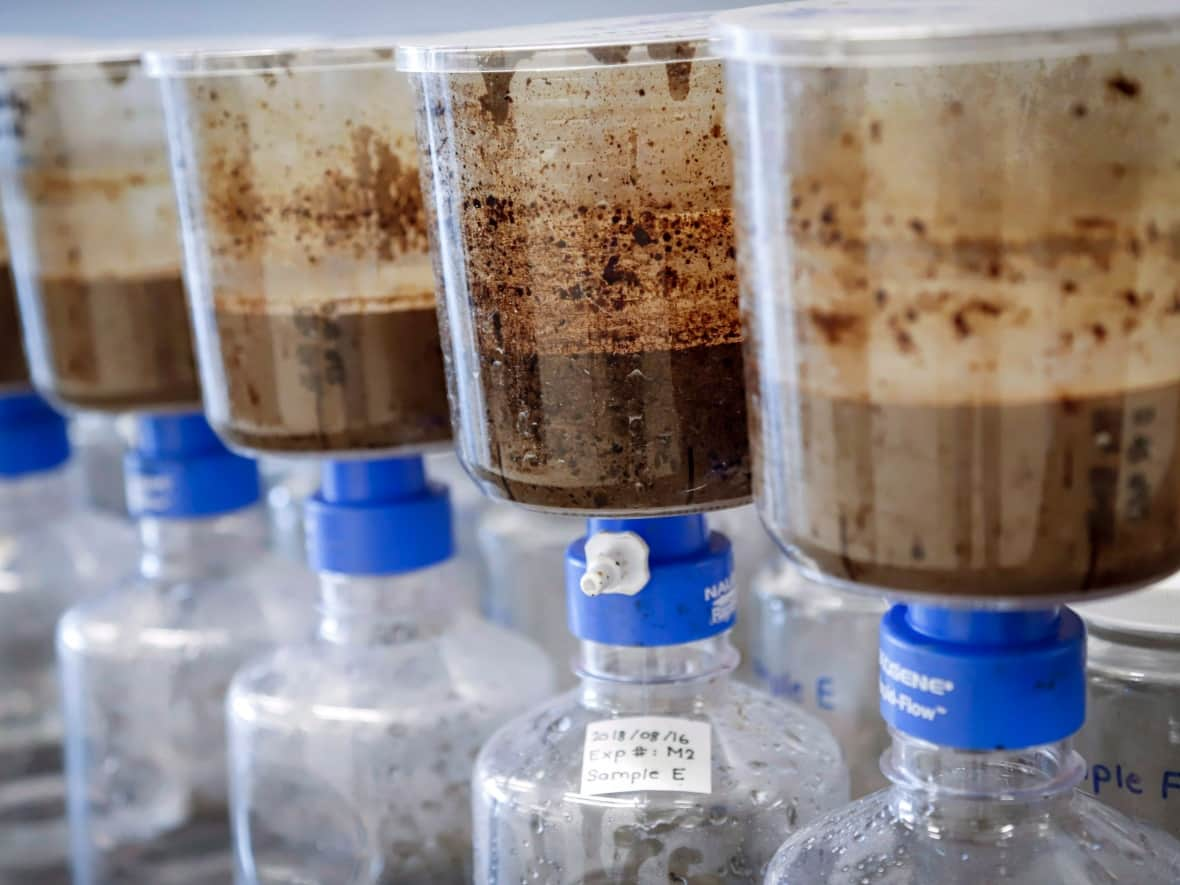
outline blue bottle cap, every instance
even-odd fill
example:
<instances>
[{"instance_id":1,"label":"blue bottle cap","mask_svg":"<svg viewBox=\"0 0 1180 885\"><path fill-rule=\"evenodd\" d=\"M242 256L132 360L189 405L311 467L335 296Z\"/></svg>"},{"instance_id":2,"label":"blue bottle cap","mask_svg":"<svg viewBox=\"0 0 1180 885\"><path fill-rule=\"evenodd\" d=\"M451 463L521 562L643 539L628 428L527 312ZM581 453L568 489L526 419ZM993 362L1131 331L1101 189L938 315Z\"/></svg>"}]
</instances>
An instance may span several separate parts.
<instances>
[{"instance_id":1,"label":"blue bottle cap","mask_svg":"<svg viewBox=\"0 0 1180 885\"><path fill-rule=\"evenodd\" d=\"M354 575L395 575L431 566L451 558L453 546L449 495L445 487L427 481L421 456L372 460L327 461L323 464L321 489L306 502L309 563L317 571Z\"/></svg>"},{"instance_id":2,"label":"blue bottle cap","mask_svg":"<svg viewBox=\"0 0 1180 885\"><path fill-rule=\"evenodd\" d=\"M1085 719L1085 630L1082 620L1067 607L1030 611L986 612L917 605L896 605L884 616L880 630L880 710L888 725L900 732L940 746L964 750L1014 750L1059 741L1079 731Z\"/></svg>"},{"instance_id":3,"label":"blue bottle cap","mask_svg":"<svg viewBox=\"0 0 1180 885\"><path fill-rule=\"evenodd\" d=\"M0 396L0 477L11 479L56 468L68 461L71 451L65 419L37 394L25 391Z\"/></svg>"},{"instance_id":4,"label":"blue bottle cap","mask_svg":"<svg viewBox=\"0 0 1180 885\"><path fill-rule=\"evenodd\" d=\"M673 645L705 639L730 629L736 620L736 593L732 579L733 561L731 544L723 534L708 531L704 516L699 514L675 517L588 520L587 536L571 543L566 555L567 607L571 632L580 639L613 645L643 647Z\"/></svg>"},{"instance_id":5,"label":"blue bottle cap","mask_svg":"<svg viewBox=\"0 0 1180 885\"><path fill-rule=\"evenodd\" d=\"M229 451L214 433L200 412L143 416L137 420L137 444L125 456L128 508L131 515L170 518L208 517L231 512L254 504L260 499L261 489L256 462Z\"/></svg>"}]
</instances>

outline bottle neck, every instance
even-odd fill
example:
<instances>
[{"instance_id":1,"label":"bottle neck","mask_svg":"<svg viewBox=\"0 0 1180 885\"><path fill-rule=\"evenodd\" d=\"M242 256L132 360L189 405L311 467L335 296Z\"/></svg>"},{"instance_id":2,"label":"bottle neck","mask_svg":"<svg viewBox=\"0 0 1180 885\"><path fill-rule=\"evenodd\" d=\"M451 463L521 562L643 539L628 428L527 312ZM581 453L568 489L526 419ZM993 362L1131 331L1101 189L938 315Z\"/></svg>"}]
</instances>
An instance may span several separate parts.
<instances>
[{"instance_id":1,"label":"bottle neck","mask_svg":"<svg viewBox=\"0 0 1180 885\"><path fill-rule=\"evenodd\" d=\"M267 549L269 538L265 513L256 505L217 516L188 519L176 518L140 517L137 522L141 545L140 567L143 575L152 579L175 580L189 580L233 573L246 567Z\"/></svg>"},{"instance_id":2,"label":"bottle neck","mask_svg":"<svg viewBox=\"0 0 1180 885\"><path fill-rule=\"evenodd\" d=\"M31 473L20 477L0 480L0 534L17 534L35 529L59 519L81 504L81 478L71 462L50 470Z\"/></svg>"},{"instance_id":3,"label":"bottle neck","mask_svg":"<svg viewBox=\"0 0 1180 885\"><path fill-rule=\"evenodd\" d=\"M452 596L444 564L397 575L377 576L361 576L324 573L320 574L320 617L319 636L326 642L343 645L393 645L440 635L451 621L453 606L447 604Z\"/></svg>"},{"instance_id":4,"label":"bottle neck","mask_svg":"<svg viewBox=\"0 0 1180 885\"><path fill-rule=\"evenodd\" d=\"M1071 739L1019 750L1003 751L965 751L936 746L893 730L893 742L882 758L882 771L894 785L892 801L897 818L908 826L920 827L935 836L969 833L974 837L990 834L1000 837L1017 821L1026 826L1031 819L1047 820L1055 807L1069 799L1084 776L1085 764L1080 755L1074 751Z\"/></svg>"},{"instance_id":5,"label":"bottle neck","mask_svg":"<svg viewBox=\"0 0 1180 885\"><path fill-rule=\"evenodd\" d=\"M581 680L581 699L585 707L617 715L632 713L692 713L717 697L740 660L727 631L714 637L689 643L655 647L628 647L581 641L576 671Z\"/></svg>"}]
</instances>

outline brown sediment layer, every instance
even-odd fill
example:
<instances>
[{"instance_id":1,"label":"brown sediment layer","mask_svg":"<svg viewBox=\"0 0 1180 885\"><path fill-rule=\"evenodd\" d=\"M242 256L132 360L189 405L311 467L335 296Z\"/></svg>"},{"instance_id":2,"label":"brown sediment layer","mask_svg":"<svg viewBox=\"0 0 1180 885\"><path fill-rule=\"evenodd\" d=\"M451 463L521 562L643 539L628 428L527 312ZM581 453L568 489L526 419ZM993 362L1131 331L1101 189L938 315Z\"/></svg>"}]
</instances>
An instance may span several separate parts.
<instances>
[{"instance_id":1,"label":"brown sediment layer","mask_svg":"<svg viewBox=\"0 0 1180 885\"><path fill-rule=\"evenodd\" d=\"M319 310L284 314L218 308L212 316L217 332L217 354L228 390L228 418L217 427L226 438L243 447L275 452L314 452L389 449L440 442L450 439L451 429L435 310L431 308L335 313L329 305Z\"/></svg>"},{"instance_id":2,"label":"brown sediment layer","mask_svg":"<svg viewBox=\"0 0 1180 885\"><path fill-rule=\"evenodd\" d=\"M9 267L0 264L0 386L9 385L20 385L29 383L29 374L24 352L15 286Z\"/></svg>"},{"instance_id":3,"label":"brown sediment layer","mask_svg":"<svg viewBox=\"0 0 1180 885\"><path fill-rule=\"evenodd\" d=\"M535 507L579 510L720 507L740 503L749 497L750 471L740 344L731 343L657 352L535 355L486 354L481 363L492 463L491 467L476 466L476 473L499 489L506 498Z\"/></svg>"},{"instance_id":4,"label":"brown sediment layer","mask_svg":"<svg viewBox=\"0 0 1180 885\"><path fill-rule=\"evenodd\" d=\"M153 278L88 280L43 278L37 280L53 380L53 394L70 405L97 410L131 410L169 406L199 406L200 394L184 287L178 275Z\"/></svg>"},{"instance_id":5,"label":"brown sediment layer","mask_svg":"<svg viewBox=\"0 0 1180 885\"><path fill-rule=\"evenodd\" d=\"M181 99L196 120L193 170L196 223L203 230L208 266L193 301L209 321L202 325L202 363L209 363L218 382L209 392L210 418L224 437L243 447L278 453L321 453L344 450L373 452L442 443L451 436L429 258L429 243L407 87L397 72L366 68L331 73L287 66L294 57L277 60L286 72L262 71L232 78L195 78L185 82ZM382 95L379 113L364 98ZM387 60L389 52L377 49L372 58ZM296 156L289 154L293 142L302 145Z\"/></svg>"},{"instance_id":6,"label":"brown sediment layer","mask_svg":"<svg viewBox=\"0 0 1180 885\"><path fill-rule=\"evenodd\" d=\"M784 540L826 573L850 581L909 592L978 597L1069 596L1139 585L1164 577L1180 568L1180 383L1119 394L1006 404L940 405L889 405L782 391L787 398L798 396L797 425L791 435L799 440L773 520L790 513ZM783 459L783 452L766 452L763 457Z\"/></svg>"},{"instance_id":7,"label":"brown sediment layer","mask_svg":"<svg viewBox=\"0 0 1180 885\"><path fill-rule=\"evenodd\" d=\"M723 124L721 65L696 59L695 43L648 47L648 54L668 63L619 65L633 50L620 46L592 51L604 64L591 70L485 72L444 78L441 93L422 105L423 124L451 134L423 170L423 184L437 198L427 203L445 247L438 252L448 305L440 314L451 355L449 381L467 433L464 459L491 492L532 507L583 511L659 512L729 506L749 498L749 467L728 147Z\"/></svg>"},{"instance_id":8,"label":"brown sediment layer","mask_svg":"<svg viewBox=\"0 0 1180 885\"><path fill-rule=\"evenodd\" d=\"M906 592L981 598L1080 597L1162 577L1180 565L1180 353L1173 344L1180 331L1180 216L1176 214L1175 121L1167 85L1176 57L1173 48L1021 62L880 70L830 68L793 72L789 125L758 135L743 129L737 156L749 155L752 136L778 184L769 192L746 179L745 241L753 247L748 276L758 338L754 420L764 511L780 540L834 578Z\"/></svg>"},{"instance_id":9,"label":"brown sediment layer","mask_svg":"<svg viewBox=\"0 0 1180 885\"><path fill-rule=\"evenodd\" d=\"M624 207L548 204L543 213L553 220L544 244L529 239L523 255L495 247L532 218L510 199L487 194L467 200L469 230L480 246L471 252L471 293L489 435L489 461L474 468L512 500L535 507L577 510L658 510L735 505L749 498L750 468L746 427L740 327L729 211L632 211Z\"/></svg>"}]
</instances>

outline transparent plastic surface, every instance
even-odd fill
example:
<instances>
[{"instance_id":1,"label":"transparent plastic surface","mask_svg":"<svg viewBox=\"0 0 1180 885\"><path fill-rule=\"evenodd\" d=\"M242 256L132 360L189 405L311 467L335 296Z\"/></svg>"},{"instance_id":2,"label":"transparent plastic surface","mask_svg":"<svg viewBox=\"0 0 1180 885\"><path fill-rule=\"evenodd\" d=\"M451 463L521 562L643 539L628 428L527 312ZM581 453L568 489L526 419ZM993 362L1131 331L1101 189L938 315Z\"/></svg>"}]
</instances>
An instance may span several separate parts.
<instances>
[{"instance_id":1,"label":"transparent plastic surface","mask_svg":"<svg viewBox=\"0 0 1180 885\"><path fill-rule=\"evenodd\" d=\"M157 885L223 885L233 876L227 790L225 697L233 674L246 659L279 641L296 641L310 634L314 580L310 573L266 554L267 525L261 508L253 508L203 520L140 520L141 557L138 575L70 610L57 631L67 729L66 746L72 849L76 885L122 885L141 882Z\"/></svg>"},{"instance_id":2,"label":"transparent plastic surface","mask_svg":"<svg viewBox=\"0 0 1180 885\"><path fill-rule=\"evenodd\" d=\"M1180 223L1180 178L1170 160L1180 136L1170 83L1180 46L1022 61L861 69L730 62L729 76L744 303L750 319L751 430L763 517L794 558L816 574L897 591L1004 600L1067 599L1148 583L1180 567L1180 313L1179 261L1168 234Z\"/></svg>"},{"instance_id":3,"label":"transparent plastic surface","mask_svg":"<svg viewBox=\"0 0 1180 885\"><path fill-rule=\"evenodd\" d=\"M452 511L452 528L454 540L455 560L459 573L455 579L457 591L455 598L472 611L483 611L481 596L488 583L487 567L481 552L478 536L478 526L482 515L492 503L468 475L453 451L431 453L425 458L428 477L447 485Z\"/></svg>"},{"instance_id":4,"label":"transparent plastic surface","mask_svg":"<svg viewBox=\"0 0 1180 885\"><path fill-rule=\"evenodd\" d=\"M99 412L77 412L70 423L70 435L83 477L86 497L91 506L102 512L121 518L127 518L124 472L124 457L130 428L121 427L121 423L131 420L128 416L118 417Z\"/></svg>"},{"instance_id":5,"label":"transparent plastic surface","mask_svg":"<svg viewBox=\"0 0 1180 885\"><path fill-rule=\"evenodd\" d=\"M511 722L490 739L478 757L474 780L476 884L535 882L539 885L663 885L670 882L707 883L758 883L779 842L789 833L848 801L848 778L836 741L822 724L798 708L729 678L736 656L725 636L685 645L646 649L583 644L582 686ZM709 723L711 738L711 792L635 791L596 796L583 794L583 751L591 723L637 715L670 717Z\"/></svg>"},{"instance_id":6,"label":"transparent plastic surface","mask_svg":"<svg viewBox=\"0 0 1180 885\"><path fill-rule=\"evenodd\" d=\"M478 543L487 572L480 608L490 620L530 638L544 649L552 661L561 689L572 687L575 680L571 668L579 644L568 626L565 581L565 557L568 546L585 532L585 520L533 512L498 503L485 511L478 524Z\"/></svg>"},{"instance_id":7,"label":"transparent plastic surface","mask_svg":"<svg viewBox=\"0 0 1180 885\"><path fill-rule=\"evenodd\" d=\"M239 883L330 885L468 885L471 881L471 768L480 745L498 725L552 691L552 669L539 647L462 611L455 613L452 598L457 571L453 562L397 577L322 576L321 634L314 644L283 648L253 663L237 676L230 697L233 808Z\"/></svg>"},{"instance_id":8,"label":"transparent plastic surface","mask_svg":"<svg viewBox=\"0 0 1180 885\"><path fill-rule=\"evenodd\" d=\"M1089 767L1081 788L1122 812L1150 822L1180 839L1180 590L1174 578L1164 586L1114 600L1078 610L1088 622L1088 712L1086 724L1076 742Z\"/></svg>"},{"instance_id":9,"label":"transparent plastic surface","mask_svg":"<svg viewBox=\"0 0 1180 885\"><path fill-rule=\"evenodd\" d=\"M220 53L153 57L153 72L162 79L177 186L208 419L222 437L240 447L266 453L394 452L445 443L451 435L414 132L413 102L407 77L393 67L391 50L313 50L272 53Z\"/></svg>"},{"instance_id":10,"label":"transparent plastic surface","mask_svg":"<svg viewBox=\"0 0 1180 885\"><path fill-rule=\"evenodd\" d=\"M125 57L108 60L0 65L0 187L33 382L41 392L68 406L106 411L147 410L200 406L200 395L181 270L175 201L169 171L159 87L146 78L137 60Z\"/></svg>"},{"instance_id":11,"label":"transparent plastic surface","mask_svg":"<svg viewBox=\"0 0 1180 885\"><path fill-rule=\"evenodd\" d=\"M754 609L753 589L756 576L770 560L776 559L781 555L773 539L765 529L754 504L709 513L709 527L724 534L732 542L734 558L733 580L738 592L738 616L730 635L732 642L742 656L736 676L747 681L753 681L754 673L753 643L757 627Z\"/></svg>"},{"instance_id":12,"label":"transparent plastic surface","mask_svg":"<svg viewBox=\"0 0 1180 885\"><path fill-rule=\"evenodd\" d=\"M401 52L399 64L430 63L434 72L415 73L423 176L441 296L440 320L460 457L489 494L537 509L592 513L663 514L733 506L749 499L749 468L739 314L733 250L729 154L723 119L721 69L695 25L671 17L636 41L611 42L594 23L475 36L458 47ZM560 48L551 68L537 40Z\"/></svg>"},{"instance_id":13,"label":"transparent plastic surface","mask_svg":"<svg viewBox=\"0 0 1180 885\"><path fill-rule=\"evenodd\" d=\"M889 732L879 713L878 635L881 619L888 607L883 599L841 591L807 579L779 553L758 572L753 581L752 603L743 609L749 625L755 683L776 695L793 700L825 723L834 733L841 746L850 769L852 796L858 798L887 785L878 762L889 744Z\"/></svg>"},{"instance_id":14,"label":"transparent plastic surface","mask_svg":"<svg viewBox=\"0 0 1180 885\"><path fill-rule=\"evenodd\" d=\"M860 800L795 834L779 851L767 874L766 885L1093 885L1116 883L1160 884L1180 881L1180 842L1148 824L1139 823L1075 790L1086 765L1066 742L1017 752L967 753L938 748L897 735L884 765L894 785Z\"/></svg>"},{"instance_id":15,"label":"transparent plastic surface","mask_svg":"<svg viewBox=\"0 0 1180 885\"><path fill-rule=\"evenodd\" d=\"M30 378L24 351L15 284L11 271L8 245L3 226L0 222L0 390L28 386Z\"/></svg>"},{"instance_id":16,"label":"transparent plastic surface","mask_svg":"<svg viewBox=\"0 0 1180 885\"><path fill-rule=\"evenodd\" d=\"M1014 0L864 0L796 0L788 5L781 3L745 7L722 13L714 18L715 47L724 55L760 62L828 67L888 68L893 66L974 63L984 61L1064 58L1175 43L1180 34L1180 17L1172 0L1124 0L1118 4L1049 0L1033 4Z\"/></svg>"},{"instance_id":17,"label":"transparent plastic surface","mask_svg":"<svg viewBox=\"0 0 1180 885\"><path fill-rule=\"evenodd\" d=\"M259 458L259 467L265 490L265 497L270 525L272 549L291 562L303 563L307 561L306 540L304 522L304 503L320 486L320 465L315 461L274 457Z\"/></svg>"},{"instance_id":18,"label":"transparent plastic surface","mask_svg":"<svg viewBox=\"0 0 1180 885\"><path fill-rule=\"evenodd\" d=\"M398 65L402 70L427 73L505 73L514 71L551 73L555 71L648 64L689 57L684 42L697 44L691 57L712 56L702 41L709 35L710 18L707 14L667 13L567 21L408 38L400 42L397 49Z\"/></svg>"},{"instance_id":19,"label":"transparent plastic surface","mask_svg":"<svg viewBox=\"0 0 1180 885\"><path fill-rule=\"evenodd\" d=\"M69 881L65 786L61 753L62 731L53 631L63 611L134 568L135 542L130 527L84 509L77 470L72 466L0 482L0 664L0 885L66 885Z\"/></svg>"}]
</instances>

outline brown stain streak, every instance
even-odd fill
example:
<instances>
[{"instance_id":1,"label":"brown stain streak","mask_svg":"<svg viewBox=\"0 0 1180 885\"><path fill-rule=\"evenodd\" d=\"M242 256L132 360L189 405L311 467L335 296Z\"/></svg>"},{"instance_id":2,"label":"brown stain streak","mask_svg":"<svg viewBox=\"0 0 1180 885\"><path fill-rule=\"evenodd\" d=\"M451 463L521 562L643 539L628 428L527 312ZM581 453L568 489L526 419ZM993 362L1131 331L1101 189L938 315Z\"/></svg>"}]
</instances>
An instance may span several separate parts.
<instances>
[{"instance_id":1,"label":"brown stain streak","mask_svg":"<svg viewBox=\"0 0 1180 885\"><path fill-rule=\"evenodd\" d=\"M820 331L829 345L837 345L847 335L860 328L862 323L861 318L855 315L831 311L824 311L817 308L810 308L807 315L814 326Z\"/></svg>"}]
</instances>

